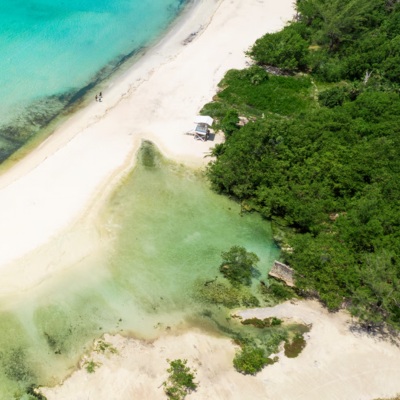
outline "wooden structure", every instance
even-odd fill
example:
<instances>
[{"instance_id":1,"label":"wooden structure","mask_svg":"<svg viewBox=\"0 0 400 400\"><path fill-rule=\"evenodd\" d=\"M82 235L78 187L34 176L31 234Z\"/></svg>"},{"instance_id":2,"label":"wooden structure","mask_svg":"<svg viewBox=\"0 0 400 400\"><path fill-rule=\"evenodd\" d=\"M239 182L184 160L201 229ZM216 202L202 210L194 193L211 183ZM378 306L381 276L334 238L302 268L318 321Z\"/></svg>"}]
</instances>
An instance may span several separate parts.
<instances>
[{"instance_id":1,"label":"wooden structure","mask_svg":"<svg viewBox=\"0 0 400 400\"><path fill-rule=\"evenodd\" d=\"M269 276L284 282L287 286L292 287L296 286L295 285L294 278L294 270L288 266L278 261L275 261L273 266L270 272L269 271Z\"/></svg>"},{"instance_id":2,"label":"wooden structure","mask_svg":"<svg viewBox=\"0 0 400 400\"><path fill-rule=\"evenodd\" d=\"M194 137L194 139L202 141L207 141L209 137L210 131L210 127L211 127L213 123L213 119L209 116L196 116L194 120L195 126L191 131L187 132L188 134L192 134Z\"/></svg>"}]
</instances>

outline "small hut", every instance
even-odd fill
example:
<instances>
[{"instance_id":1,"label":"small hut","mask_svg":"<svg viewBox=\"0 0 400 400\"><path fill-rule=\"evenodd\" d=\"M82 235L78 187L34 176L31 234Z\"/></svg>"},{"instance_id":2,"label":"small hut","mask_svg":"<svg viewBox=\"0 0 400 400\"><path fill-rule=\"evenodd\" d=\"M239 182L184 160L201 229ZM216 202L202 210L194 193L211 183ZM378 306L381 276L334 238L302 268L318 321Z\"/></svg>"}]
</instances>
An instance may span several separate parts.
<instances>
[{"instance_id":1,"label":"small hut","mask_svg":"<svg viewBox=\"0 0 400 400\"><path fill-rule=\"evenodd\" d=\"M193 131L194 137L196 140L207 141L209 137L210 131L210 127L211 127L213 123L213 119L209 116L196 116L194 120L194 122L196 125Z\"/></svg>"},{"instance_id":2,"label":"small hut","mask_svg":"<svg viewBox=\"0 0 400 400\"><path fill-rule=\"evenodd\" d=\"M287 286L292 287L296 286L295 285L294 278L294 270L288 266L278 261L275 261L273 266L270 272L269 271L269 276L284 282Z\"/></svg>"}]
</instances>

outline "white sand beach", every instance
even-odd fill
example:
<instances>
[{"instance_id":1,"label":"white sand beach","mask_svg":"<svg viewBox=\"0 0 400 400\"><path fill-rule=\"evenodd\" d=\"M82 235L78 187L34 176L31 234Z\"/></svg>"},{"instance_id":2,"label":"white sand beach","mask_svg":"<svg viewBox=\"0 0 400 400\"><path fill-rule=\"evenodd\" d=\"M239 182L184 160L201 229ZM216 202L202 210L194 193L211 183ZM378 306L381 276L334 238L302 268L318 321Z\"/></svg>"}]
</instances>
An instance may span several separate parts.
<instances>
[{"instance_id":1,"label":"white sand beach","mask_svg":"<svg viewBox=\"0 0 400 400\"><path fill-rule=\"evenodd\" d=\"M160 42L149 50L132 68L103 87L103 102L95 102L76 113L36 149L0 177L0 240L2 244L0 255L0 296L19 292L40 282L91 251L96 238L96 227L91 226L92 219L110 192L133 165L140 142L145 139L154 141L164 154L191 167L202 167L206 162L205 156L214 144L223 139L217 136L214 142L200 142L185 134L192 126L193 118L205 103L212 99L218 83L228 69L245 67L247 61L244 52L262 34L278 30L293 17L293 0L202 0L195 3ZM346 313L330 315L314 302L302 302L297 305L285 304L272 311L274 315L295 317L313 324L305 351L296 359L284 359L254 377L240 375L232 368L232 360L236 347L227 339L210 336L198 331L167 333L151 343L116 336L105 338L118 348L119 355L94 355L103 363L93 375L79 369L59 387L43 390L49 400L126 399L165 399L161 385L166 376L167 358L186 358L198 372L199 390L189 397L195 399L315 399L360 400L393 395L400 391L400 352L398 348L373 338L351 333ZM56 258L41 252L42 247L71 229L79 233L62 243ZM267 315L268 310L247 311L246 315Z\"/></svg>"},{"instance_id":2,"label":"white sand beach","mask_svg":"<svg viewBox=\"0 0 400 400\"><path fill-rule=\"evenodd\" d=\"M167 378L168 359L187 359L190 367L197 370L198 391L189 394L188 399L287 400L366 400L392 397L400 392L399 348L364 333L350 332L351 320L345 312L330 314L314 301L303 301L296 304L288 302L272 308L248 310L238 313L246 318L276 316L313 325L311 330L306 336L307 346L297 358L286 358L282 351L278 354L280 362L265 368L255 376L244 376L235 371L231 364L237 347L228 339L213 337L197 331L167 335L148 343L118 336L106 336L105 340L117 348L118 354L105 354L93 353L86 358L100 363L95 373L90 374L84 368L74 373L62 386L42 390L49 400L166 399L161 383Z\"/></svg>"}]
</instances>

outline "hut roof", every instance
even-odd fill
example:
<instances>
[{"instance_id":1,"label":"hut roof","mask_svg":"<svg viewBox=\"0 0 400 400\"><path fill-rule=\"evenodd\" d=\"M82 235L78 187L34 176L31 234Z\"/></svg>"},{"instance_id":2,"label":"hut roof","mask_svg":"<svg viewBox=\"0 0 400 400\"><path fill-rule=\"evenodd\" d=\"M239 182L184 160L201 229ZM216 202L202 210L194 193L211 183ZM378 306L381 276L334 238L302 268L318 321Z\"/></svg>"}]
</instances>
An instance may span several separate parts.
<instances>
[{"instance_id":1,"label":"hut roof","mask_svg":"<svg viewBox=\"0 0 400 400\"><path fill-rule=\"evenodd\" d=\"M213 122L213 118L212 118L209 116L196 116L194 120L195 123L198 124L205 124L209 126L212 126Z\"/></svg>"}]
</instances>

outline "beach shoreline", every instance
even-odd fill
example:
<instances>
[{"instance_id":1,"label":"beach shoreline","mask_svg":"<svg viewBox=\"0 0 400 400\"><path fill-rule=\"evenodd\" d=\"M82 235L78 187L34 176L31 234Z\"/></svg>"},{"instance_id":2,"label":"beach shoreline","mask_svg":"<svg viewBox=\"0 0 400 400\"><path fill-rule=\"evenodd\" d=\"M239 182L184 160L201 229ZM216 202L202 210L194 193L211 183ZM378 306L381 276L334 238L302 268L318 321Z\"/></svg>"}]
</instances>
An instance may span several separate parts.
<instances>
[{"instance_id":1,"label":"beach shoreline","mask_svg":"<svg viewBox=\"0 0 400 400\"><path fill-rule=\"evenodd\" d=\"M244 52L258 37L281 28L294 14L292 1L278 3L268 0L206 0L193 3L171 30L127 71L102 87L103 102L93 102L73 115L37 148L0 177L0 237L3 247L0 257L0 278L3 284L0 293L4 298L19 293L23 298L27 289L39 284L94 250L99 243L96 221L100 209L124 176L134 167L136 154L143 139L153 141L164 155L191 168L202 168L209 159L204 158L216 142L200 142L185 134L192 126L193 119L204 104L212 100L220 80L228 69L246 67ZM306 301L294 304L286 303L278 308L243 312L247 315L263 316L272 312L275 316L296 317L313 324L305 349L297 359L287 359L280 355L282 361L265 369L255 377L238 374L233 368L232 359L237 348L229 339L209 335L197 330L164 332L156 341L148 342L116 336L105 336L119 351L119 355L98 355L102 364L92 375L83 368L77 371L60 386L42 389L49 400L165 398L161 384L166 379L167 358L187 358L190 365L198 369L199 390L191 394L192 399L284 399L369 400L379 397L388 397L400 392L399 348L364 334L350 332L348 313L330 314L317 303ZM62 234L74 232L63 247L51 247ZM41 251L48 245L51 251Z\"/></svg>"},{"instance_id":2,"label":"beach shoreline","mask_svg":"<svg viewBox=\"0 0 400 400\"><path fill-rule=\"evenodd\" d=\"M239 347L228 338L207 334L197 329L166 332L154 341L146 341L115 335L105 335L103 340L113 346L117 353L92 351L82 358L79 369L60 385L41 389L49 400L112 399L127 400L132 398L165 399L162 383L167 377L168 359L187 359L190 367L196 370L196 378L199 383L198 389L189 395L191 399L255 399L340 400L371 400L379 398L391 398L400 392L400 372L397 367L400 354L399 347L361 331L351 330L353 321L347 312L330 313L316 301L305 300L283 303L274 307L239 311L234 314L244 318L264 318L274 316L312 325L305 337L307 345L297 358L286 358L283 348L277 355L280 361L265 368L255 376L243 375L234 370L232 360ZM99 364L94 373L88 373L85 362L90 360Z\"/></svg>"},{"instance_id":3,"label":"beach shoreline","mask_svg":"<svg viewBox=\"0 0 400 400\"><path fill-rule=\"evenodd\" d=\"M279 30L293 15L293 5L288 1L278 7L270 1L266 3L217 0L204 0L192 3L163 39L158 42L127 71L103 88L103 102L93 102L73 115L31 153L0 176L0 236L4 249L0 254L0 278L3 274L11 284L1 290L6 294L20 285L17 264L61 232L96 214L101 205L125 174L134 166L136 153L142 140L153 141L164 155L189 167L201 168L209 161L206 157L212 146L223 138L217 134L213 142L195 141L192 136L185 135L193 126L193 119L204 104L212 100L219 82L228 69L245 67L247 61L244 53L255 40L267 31ZM47 273L30 268L29 285L44 278Z\"/></svg>"}]
</instances>

